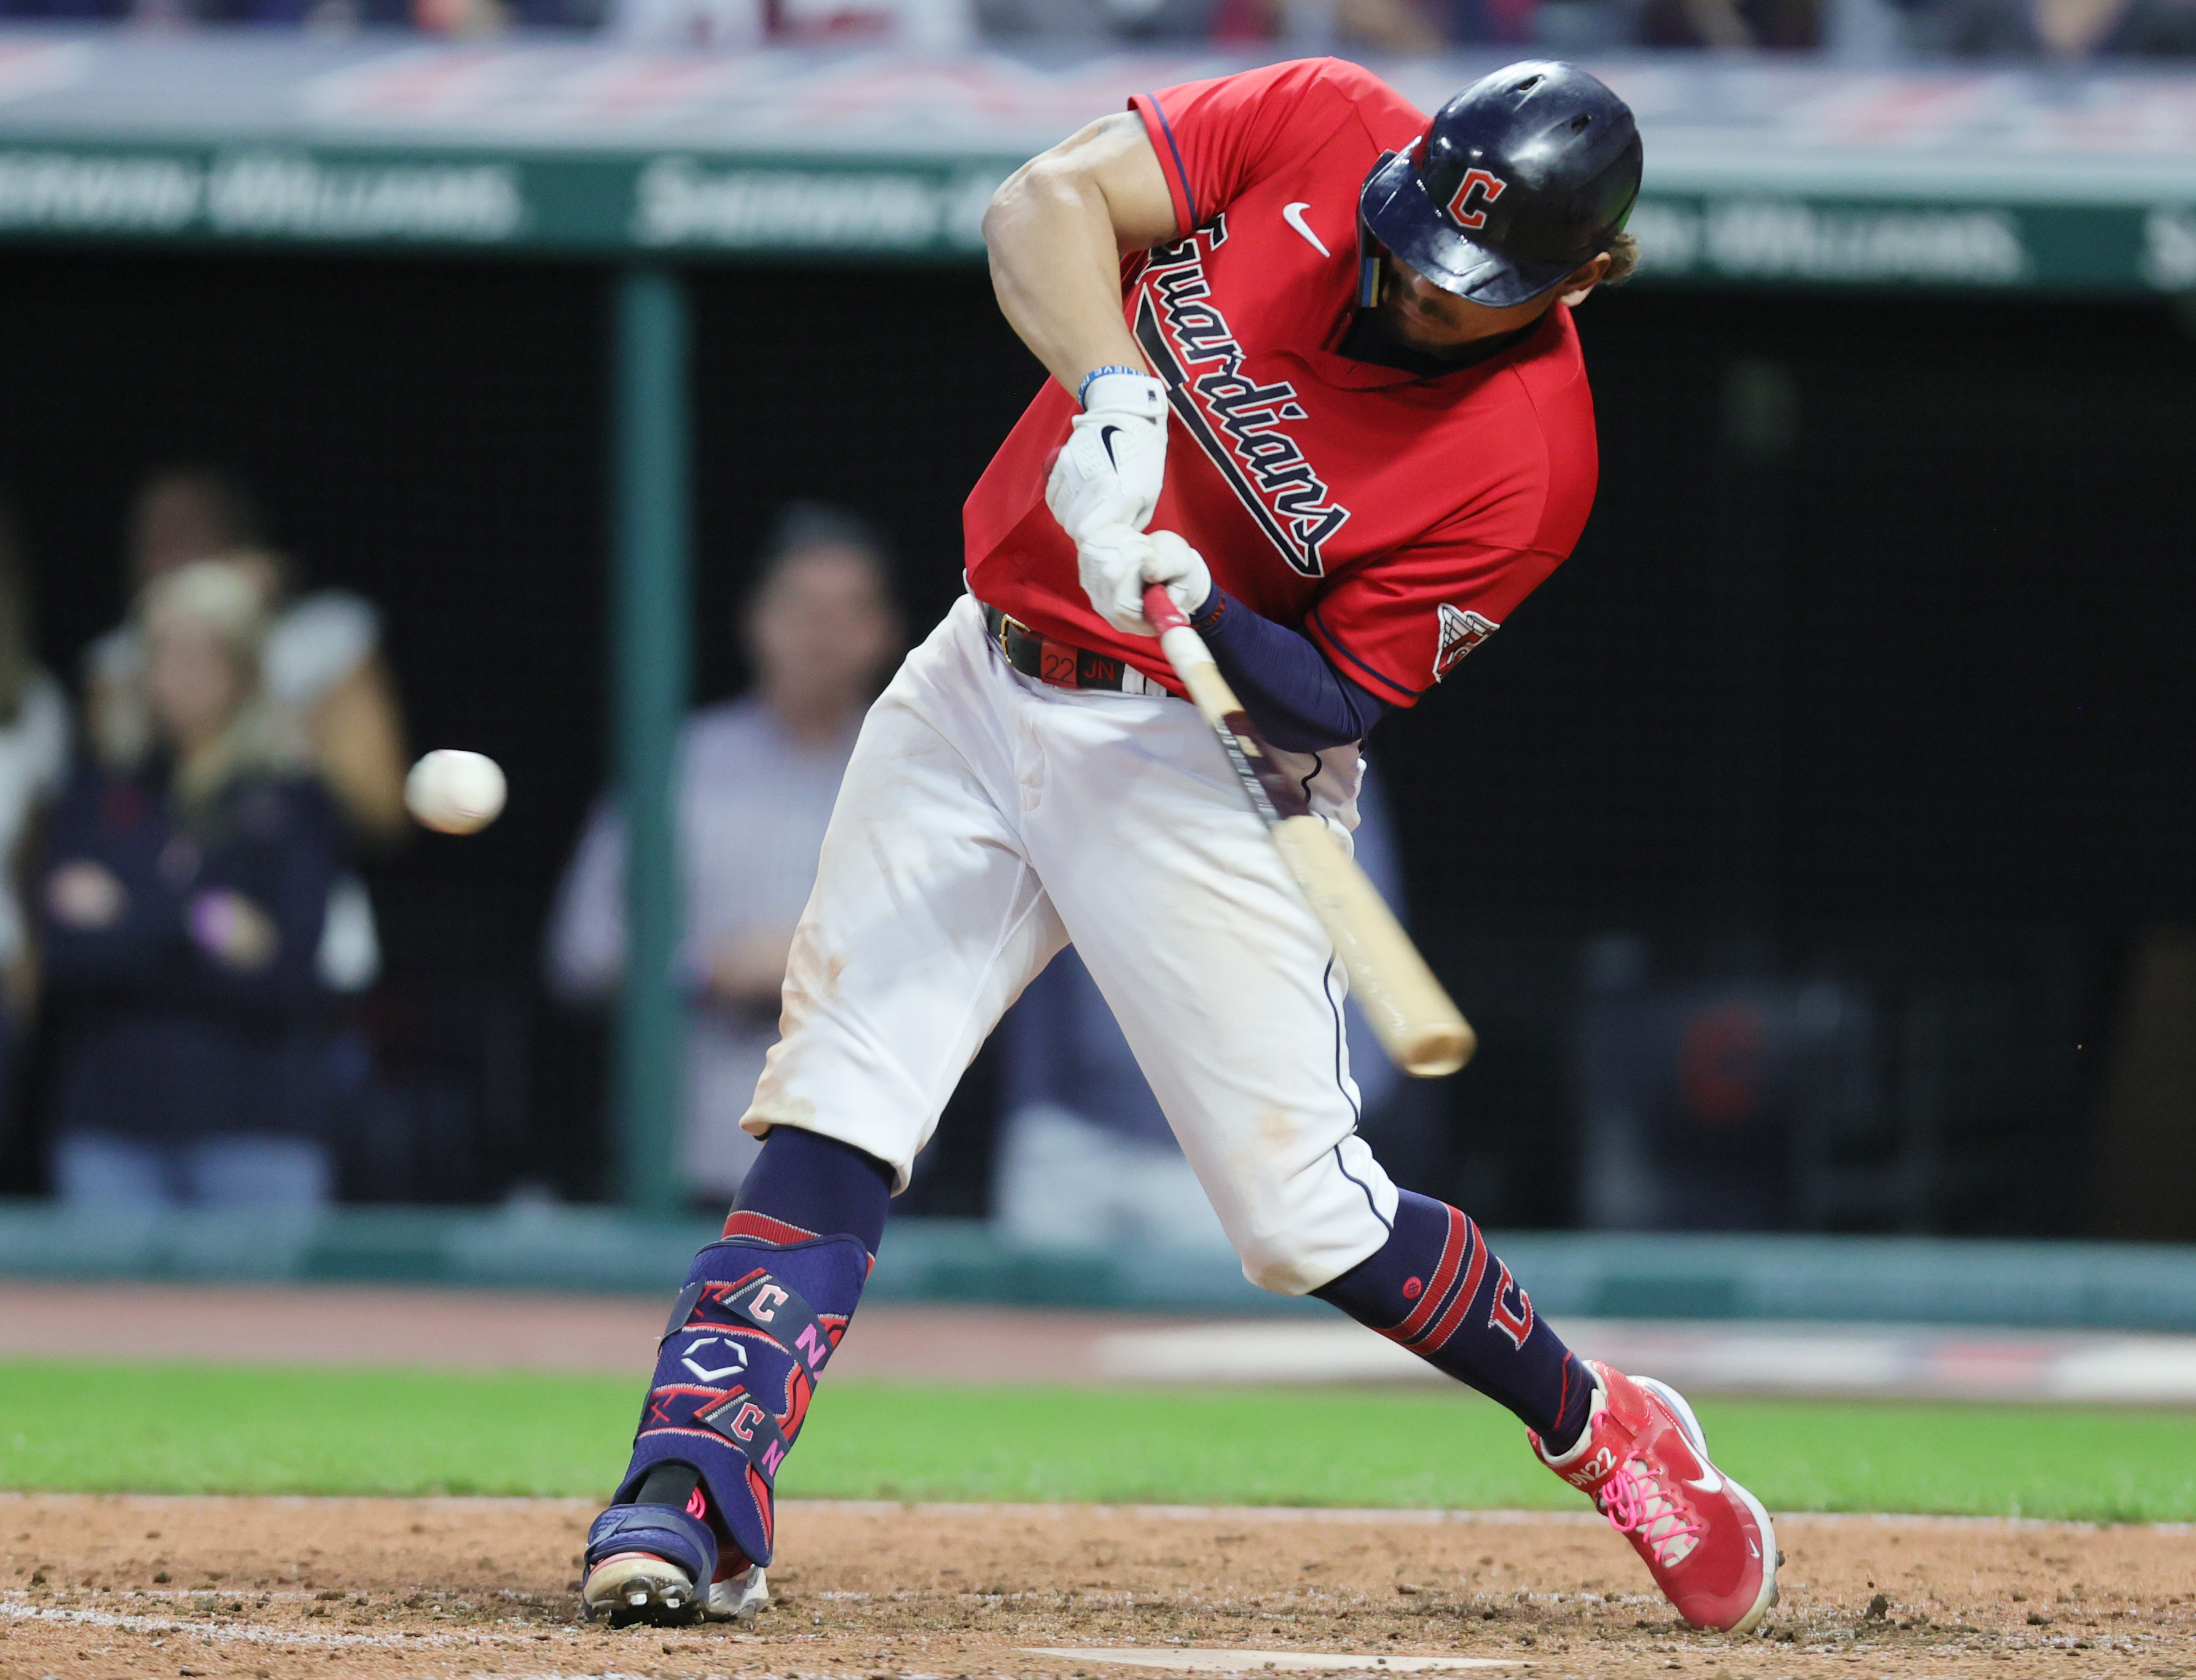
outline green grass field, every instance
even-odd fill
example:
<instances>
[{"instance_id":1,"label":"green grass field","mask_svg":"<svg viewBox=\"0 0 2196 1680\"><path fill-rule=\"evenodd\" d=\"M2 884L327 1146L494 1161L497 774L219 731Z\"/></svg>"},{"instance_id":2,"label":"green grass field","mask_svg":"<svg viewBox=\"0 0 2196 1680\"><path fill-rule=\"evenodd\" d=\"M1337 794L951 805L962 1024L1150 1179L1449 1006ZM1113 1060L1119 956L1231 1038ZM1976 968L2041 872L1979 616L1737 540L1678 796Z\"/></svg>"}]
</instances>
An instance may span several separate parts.
<instances>
[{"instance_id":1,"label":"green grass field","mask_svg":"<svg viewBox=\"0 0 2196 1680\"><path fill-rule=\"evenodd\" d=\"M851 1381L825 1387L780 1487L786 1497L1494 1508L1571 1507L1575 1498L1533 1462L1508 1414L1471 1396L1358 1390L1172 1391L1160 1388L991 1388ZM0 1487L16 1490L268 1493L604 1495L621 1468L638 1404L637 1383L625 1377L28 1361L0 1365ZM1719 1462L1776 1509L1940 1512L2133 1521L2196 1519L2196 1413L2147 1410L1710 1400L1697 1408Z\"/></svg>"}]
</instances>

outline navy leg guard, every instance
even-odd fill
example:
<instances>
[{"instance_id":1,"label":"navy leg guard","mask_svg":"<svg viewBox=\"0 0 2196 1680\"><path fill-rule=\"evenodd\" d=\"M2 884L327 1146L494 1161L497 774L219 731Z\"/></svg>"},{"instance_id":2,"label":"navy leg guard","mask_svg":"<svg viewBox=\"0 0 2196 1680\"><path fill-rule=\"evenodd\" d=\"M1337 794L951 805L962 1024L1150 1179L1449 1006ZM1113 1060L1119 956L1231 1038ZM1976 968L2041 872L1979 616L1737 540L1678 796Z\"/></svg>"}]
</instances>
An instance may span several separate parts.
<instances>
[{"instance_id":1,"label":"navy leg guard","mask_svg":"<svg viewBox=\"0 0 2196 1680\"><path fill-rule=\"evenodd\" d=\"M770 1234L736 1234L700 1250L671 1313L635 1441L631 1466L598 1529L636 1497L650 1469L661 1463L689 1464L699 1474L707 1525L750 1564L765 1565L772 1555L774 1480L805 1419L817 1380L841 1337L868 1276L870 1256L852 1236L813 1238L776 1221L736 1213L727 1227ZM650 1515L624 1519L670 1527L681 1514L668 1507L632 1507ZM713 1571L696 1576L706 1590Z\"/></svg>"}]
</instances>

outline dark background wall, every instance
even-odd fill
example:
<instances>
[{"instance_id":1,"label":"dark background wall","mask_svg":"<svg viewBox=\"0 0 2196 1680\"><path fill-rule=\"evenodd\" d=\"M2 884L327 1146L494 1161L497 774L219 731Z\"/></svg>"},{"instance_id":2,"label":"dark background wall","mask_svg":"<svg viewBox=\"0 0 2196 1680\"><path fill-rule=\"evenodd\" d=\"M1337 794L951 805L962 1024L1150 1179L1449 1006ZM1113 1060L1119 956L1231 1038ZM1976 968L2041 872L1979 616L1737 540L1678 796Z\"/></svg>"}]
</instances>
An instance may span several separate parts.
<instances>
[{"instance_id":1,"label":"dark background wall","mask_svg":"<svg viewBox=\"0 0 2196 1680\"><path fill-rule=\"evenodd\" d=\"M1869 1000L1885 1138L1931 1103L1932 1188L1898 1220L1962 1229L2072 1229L2126 945L2145 928L2194 916L2188 747L2196 716L2196 596L2183 488L2196 476L2196 344L2164 306L1657 292L1598 297L1581 316L1602 419L1603 494L1580 553L1421 708L1384 725L1373 746L1396 789L1418 928L1487 1042L1473 1071L1419 1097L1431 1129L1413 1174L1503 1223L1562 1222L1580 1205L1572 1065L1582 996L1619 968L1627 985L1832 981ZM418 1196L493 1195L523 1176L583 1196L601 1184L599 1042L540 1001L535 980L541 913L604 764L604 279L582 267L185 257L13 249L0 262L0 476L22 510L56 670L118 615L121 522L130 485L163 460L216 460L246 475L313 578L359 588L382 603L417 745L475 746L510 770L511 813L477 840L431 837L372 864L389 969L368 1019L387 1065L446 1098L435 1123L468 1140L435 1175L392 1157L360 1187ZM1041 375L999 322L979 271L772 268L696 273L701 697L738 685L729 625L751 555L784 499L814 495L855 506L896 538L913 623L925 627L958 590L958 503ZM986 1109L982 1063L919 1195L940 1211L980 1206ZM35 1140L18 1130L7 1181L35 1181Z\"/></svg>"}]
</instances>

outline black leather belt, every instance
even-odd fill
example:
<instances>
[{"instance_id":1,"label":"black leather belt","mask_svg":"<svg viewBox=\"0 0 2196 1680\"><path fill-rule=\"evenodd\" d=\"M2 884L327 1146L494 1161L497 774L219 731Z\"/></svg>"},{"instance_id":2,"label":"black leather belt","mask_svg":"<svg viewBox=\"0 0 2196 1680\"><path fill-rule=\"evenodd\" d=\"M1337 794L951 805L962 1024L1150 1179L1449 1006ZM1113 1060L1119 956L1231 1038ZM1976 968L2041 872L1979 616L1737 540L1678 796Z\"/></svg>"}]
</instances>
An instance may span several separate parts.
<instances>
[{"instance_id":1,"label":"black leather belt","mask_svg":"<svg viewBox=\"0 0 2196 1680\"><path fill-rule=\"evenodd\" d=\"M988 634L1012 669L1041 681L1063 688L1112 690L1136 694L1165 694L1163 687L1120 660L1048 637L991 606L983 608Z\"/></svg>"}]
</instances>

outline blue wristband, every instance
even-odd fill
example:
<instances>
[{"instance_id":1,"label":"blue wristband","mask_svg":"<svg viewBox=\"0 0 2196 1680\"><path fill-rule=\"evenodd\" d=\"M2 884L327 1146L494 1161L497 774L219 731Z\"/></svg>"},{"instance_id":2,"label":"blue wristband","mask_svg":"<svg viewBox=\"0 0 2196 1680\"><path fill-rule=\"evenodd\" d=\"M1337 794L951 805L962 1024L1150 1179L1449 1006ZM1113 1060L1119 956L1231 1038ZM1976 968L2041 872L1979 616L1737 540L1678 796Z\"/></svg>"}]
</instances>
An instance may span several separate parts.
<instances>
[{"instance_id":1,"label":"blue wristband","mask_svg":"<svg viewBox=\"0 0 2196 1680\"><path fill-rule=\"evenodd\" d=\"M1078 387L1076 395L1078 407L1083 407L1089 384L1101 377L1116 374L1141 377L1140 370L1123 366L1107 366L1095 368L1086 374Z\"/></svg>"}]
</instances>

